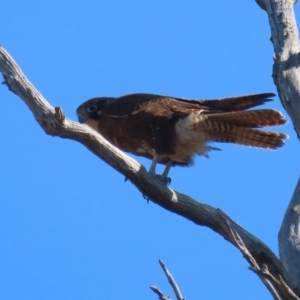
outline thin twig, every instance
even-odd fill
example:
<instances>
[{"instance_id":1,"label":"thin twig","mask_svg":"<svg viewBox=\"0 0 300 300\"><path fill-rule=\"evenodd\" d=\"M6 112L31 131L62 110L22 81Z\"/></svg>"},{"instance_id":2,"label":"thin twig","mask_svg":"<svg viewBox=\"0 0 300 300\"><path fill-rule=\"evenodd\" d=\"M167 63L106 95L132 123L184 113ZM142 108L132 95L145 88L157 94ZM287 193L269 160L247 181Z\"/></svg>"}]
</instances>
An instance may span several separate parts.
<instances>
[{"instance_id":1,"label":"thin twig","mask_svg":"<svg viewBox=\"0 0 300 300\"><path fill-rule=\"evenodd\" d=\"M285 295L283 299L295 300L299 300L300 299L291 289L282 278L280 275L278 279L272 274L271 274L266 265L264 265L259 269L258 269L254 267L249 267L249 269L260 276L264 277L265 278L272 283L274 288L276 287L276 289L281 295Z\"/></svg>"},{"instance_id":2,"label":"thin twig","mask_svg":"<svg viewBox=\"0 0 300 300\"><path fill-rule=\"evenodd\" d=\"M149 288L155 293L159 296L159 300L171 300L171 298L167 296L166 296L155 286L150 286Z\"/></svg>"},{"instance_id":3,"label":"thin twig","mask_svg":"<svg viewBox=\"0 0 300 300\"><path fill-rule=\"evenodd\" d=\"M167 277L167 278L175 293L177 300L184 300L184 298L181 293L179 288L175 280L169 271L166 267L164 263L160 260L159 259L159 263L162 268L164 272Z\"/></svg>"},{"instance_id":4,"label":"thin twig","mask_svg":"<svg viewBox=\"0 0 300 300\"><path fill-rule=\"evenodd\" d=\"M268 267L264 263L261 267L251 254L240 236L232 227L230 221L224 213L220 209L219 211L220 215L224 222L224 225L227 229L232 240L237 247L247 259L251 265L249 269L256 273L270 292L275 300L287 299L294 300L300 300L284 281L279 274L279 279L276 279L275 276L270 273Z\"/></svg>"}]
</instances>

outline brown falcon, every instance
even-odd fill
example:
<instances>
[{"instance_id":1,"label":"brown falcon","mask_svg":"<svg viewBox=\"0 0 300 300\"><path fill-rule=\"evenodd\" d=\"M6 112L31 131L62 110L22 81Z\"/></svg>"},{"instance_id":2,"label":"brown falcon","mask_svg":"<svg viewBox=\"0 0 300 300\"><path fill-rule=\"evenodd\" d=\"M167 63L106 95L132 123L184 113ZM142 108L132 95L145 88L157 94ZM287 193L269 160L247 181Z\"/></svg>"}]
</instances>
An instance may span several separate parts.
<instances>
[{"instance_id":1,"label":"brown falcon","mask_svg":"<svg viewBox=\"0 0 300 300\"><path fill-rule=\"evenodd\" d=\"M193 158L196 154L206 156L208 151L216 148L209 146L210 142L234 143L247 146L266 149L276 149L284 145L284 141L288 136L282 133L266 132L254 128L260 128L285 124L287 121L279 111L272 109L265 109L247 110L272 100L268 98L276 96L272 93L259 94L214 100L188 100L180 98L149 94L130 94L118 98L108 97L102 97L90 99L79 106L76 111L80 123L84 123L96 130L111 143L120 149L134 154L152 159L152 163L149 172L155 174L156 163L167 165L161 177L166 180L170 167L177 165L185 166L193 164Z\"/></svg>"}]
</instances>

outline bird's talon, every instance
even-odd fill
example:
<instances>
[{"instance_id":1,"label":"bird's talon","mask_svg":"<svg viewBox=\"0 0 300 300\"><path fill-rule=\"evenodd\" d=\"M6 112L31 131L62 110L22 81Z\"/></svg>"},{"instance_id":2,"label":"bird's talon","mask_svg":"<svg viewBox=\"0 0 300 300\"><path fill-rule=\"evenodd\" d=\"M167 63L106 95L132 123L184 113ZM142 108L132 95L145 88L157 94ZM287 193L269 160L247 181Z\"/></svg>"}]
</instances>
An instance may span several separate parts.
<instances>
[{"instance_id":1,"label":"bird's talon","mask_svg":"<svg viewBox=\"0 0 300 300\"><path fill-rule=\"evenodd\" d=\"M154 174L155 178L164 185L167 186L169 186L171 182L171 178L169 177L161 176L163 175Z\"/></svg>"},{"instance_id":2,"label":"bird's talon","mask_svg":"<svg viewBox=\"0 0 300 300\"><path fill-rule=\"evenodd\" d=\"M172 179L169 177L165 177L166 181L167 184L165 185L169 186L171 183Z\"/></svg>"},{"instance_id":3,"label":"bird's talon","mask_svg":"<svg viewBox=\"0 0 300 300\"><path fill-rule=\"evenodd\" d=\"M148 205L150 200L150 199L147 195L143 194L142 195L145 200L146 198Z\"/></svg>"}]
</instances>

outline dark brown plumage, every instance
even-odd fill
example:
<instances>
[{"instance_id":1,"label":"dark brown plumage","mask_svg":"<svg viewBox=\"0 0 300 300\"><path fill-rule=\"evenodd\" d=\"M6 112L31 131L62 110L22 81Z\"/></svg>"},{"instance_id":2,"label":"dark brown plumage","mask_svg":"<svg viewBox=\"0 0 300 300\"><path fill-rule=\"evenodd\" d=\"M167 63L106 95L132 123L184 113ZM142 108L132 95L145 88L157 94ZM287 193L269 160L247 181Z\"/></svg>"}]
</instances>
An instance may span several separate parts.
<instances>
[{"instance_id":1,"label":"dark brown plumage","mask_svg":"<svg viewBox=\"0 0 300 300\"><path fill-rule=\"evenodd\" d=\"M266 132L253 128L259 128L286 124L286 120L280 112L272 109L260 109L244 111L269 101L275 94L269 93L228 98L217 100L192 100L149 94L133 94L115 98L109 97L93 98L80 105L76 111L80 122L88 125L97 131L113 144L120 149L134 154L143 156L153 160L150 171L154 173L157 162L167 165L163 174L166 178L171 165L190 165L193 161L193 156L197 154L207 156L208 151L215 148L209 146L208 142L220 142L233 143L265 149L275 149L282 146L287 135L280 133Z\"/></svg>"}]
</instances>

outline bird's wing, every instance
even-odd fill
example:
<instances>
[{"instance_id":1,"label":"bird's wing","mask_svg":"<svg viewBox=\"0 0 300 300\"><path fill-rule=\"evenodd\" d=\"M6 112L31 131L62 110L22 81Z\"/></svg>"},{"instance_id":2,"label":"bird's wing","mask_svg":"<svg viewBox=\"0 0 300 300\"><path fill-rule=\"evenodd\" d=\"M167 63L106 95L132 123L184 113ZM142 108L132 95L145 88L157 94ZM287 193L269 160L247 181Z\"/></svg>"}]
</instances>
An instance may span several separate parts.
<instances>
[{"instance_id":1,"label":"bird's wing","mask_svg":"<svg viewBox=\"0 0 300 300\"><path fill-rule=\"evenodd\" d=\"M114 118L126 117L133 114L141 114L146 113L154 116L167 118L169 119L175 117L185 116L195 110L203 110L203 113L208 113L208 114L224 112L241 111L261 105L268 101L272 101L271 97L276 95L272 93L264 93L260 94L226 98L218 100L192 100L152 94L130 94L112 100L106 107L106 114Z\"/></svg>"},{"instance_id":2,"label":"bird's wing","mask_svg":"<svg viewBox=\"0 0 300 300\"><path fill-rule=\"evenodd\" d=\"M176 100L186 105L195 107L196 106L201 109L202 108L206 109L206 113L211 113L239 111L247 110L254 107L265 104L267 102L273 101L272 97L277 96L273 93L262 93L260 94L256 94L224 98L219 99L203 100L198 100L188 99L173 97L164 97L167 98L171 98Z\"/></svg>"},{"instance_id":3,"label":"bird's wing","mask_svg":"<svg viewBox=\"0 0 300 300\"><path fill-rule=\"evenodd\" d=\"M207 107L202 106L197 102L174 98L166 96L147 94L129 94L131 95L126 95L113 100L106 106L105 114L109 116L116 118L121 118L133 115L141 114L146 114L164 118L169 119L176 117L182 117L187 115L191 112L196 109L198 110L202 108L207 110Z\"/></svg>"},{"instance_id":4,"label":"bird's wing","mask_svg":"<svg viewBox=\"0 0 300 300\"><path fill-rule=\"evenodd\" d=\"M241 111L245 110L261 105L265 104L267 102L272 101L272 97L276 96L275 94L271 93L260 93L262 94L257 94L249 95L234 97L225 98L217 100L206 100L200 101L202 105L206 106L206 107L210 108L211 111L221 111L226 112L237 111Z\"/></svg>"}]
</instances>

